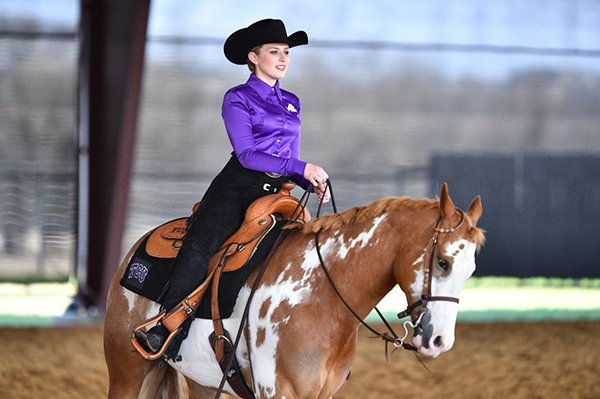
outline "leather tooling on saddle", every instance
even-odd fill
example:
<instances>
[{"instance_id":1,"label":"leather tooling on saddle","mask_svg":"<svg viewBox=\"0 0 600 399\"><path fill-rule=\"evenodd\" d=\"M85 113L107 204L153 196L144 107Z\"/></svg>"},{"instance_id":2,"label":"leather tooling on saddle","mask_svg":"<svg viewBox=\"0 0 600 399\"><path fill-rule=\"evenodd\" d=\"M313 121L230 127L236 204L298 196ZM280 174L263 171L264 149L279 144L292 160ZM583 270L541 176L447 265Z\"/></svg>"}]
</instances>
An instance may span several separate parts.
<instances>
[{"instance_id":1,"label":"leather tooling on saddle","mask_svg":"<svg viewBox=\"0 0 600 399\"><path fill-rule=\"evenodd\" d=\"M146 243L146 252L151 256L159 258L167 258L171 259L176 257L187 230L186 225L189 218L181 218L169 222L159 227L151 234Z\"/></svg>"}]
</instances>

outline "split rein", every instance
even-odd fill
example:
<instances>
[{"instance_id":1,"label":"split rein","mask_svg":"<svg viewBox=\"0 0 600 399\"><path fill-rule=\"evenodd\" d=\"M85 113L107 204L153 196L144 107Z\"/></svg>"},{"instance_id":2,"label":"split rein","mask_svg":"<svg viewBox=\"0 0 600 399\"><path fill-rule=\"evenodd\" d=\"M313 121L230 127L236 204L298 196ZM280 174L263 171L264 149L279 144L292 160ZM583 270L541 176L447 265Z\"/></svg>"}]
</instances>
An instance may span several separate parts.
<instances>
[{"instance_id":1,"label":"split rein","mask_svg":"<svg viewBox=\"0 0 600 399\"><path fill-rule=\"evenodd\" d=\"M403 326L406 334L400 339L389 323L376 306L374 309L388 330L389 332L380 333L364 321L350 306L343 297L335 285L325 265L320 248L319 237L318 230L315 234L315 244L316 250L321 267L330 284L338 297L355 318L366 328L376 336L372 338L382 338L385 342L385 352L386 360L388 360L388 344L392 343L396 349L401 347L407 350L410 350L416 353L417 349L413 346L405 342L408 334L407 324L414 328L419 324L422 316L414 323L409 320L404 322ZM337 214L337 208L335 202L331 181L327 179L327 186L330 192L333 211ZM318 218L320 215L322 203L319 201L316 217Z\"/></svg>"},{"instance_id":2,"label":"split rein","mask_svg":"<svg viewBox=\"0 0 600 399\"><path fill-rule=\"evenodd\" d=\"M452 233L462 226L465 216L464 212L457 208L461 215L461 219L457 227L446 229L441 228L442 217L440 217L435 227L433 236L429 241L426 253L424 272L424 281L421 299L410 305L402 312L398 313L398 318L401 319L411 315L411 319L404 322L403 325L405 335L400 339L389 323L376 306L374 309L389 332L380 333L370 326L359 316L355 312L345 300L335 285L326 267L321 253L319 239L319 232L315 232L315 245L321 268L329 281L336 294L345 306L359 322L376 336L372 338L382 338L385 342L385 352L386 360L388 360L388 343L392 343L396 349L401 347L416 354L417 348L412 345L405 342L409 334L407 325L414 329L419 326L423 317L427 310L427 303L433 301L446 301L458 303L459 299L454 297L438 296L432 296L431 292L433 269L433 260L439 234L448 233ZM327 186L330 191L332 205L334 213L338 213L334 198L331 182L327 178ZM412 316L413 311L420 306L422 308L416 316ZM319 202L316 218L318 218L320 214L322 203ZM308 202L308 195L305 201ZM301 201L305 200L303 196Z\"/></svg>"}]
</instances>

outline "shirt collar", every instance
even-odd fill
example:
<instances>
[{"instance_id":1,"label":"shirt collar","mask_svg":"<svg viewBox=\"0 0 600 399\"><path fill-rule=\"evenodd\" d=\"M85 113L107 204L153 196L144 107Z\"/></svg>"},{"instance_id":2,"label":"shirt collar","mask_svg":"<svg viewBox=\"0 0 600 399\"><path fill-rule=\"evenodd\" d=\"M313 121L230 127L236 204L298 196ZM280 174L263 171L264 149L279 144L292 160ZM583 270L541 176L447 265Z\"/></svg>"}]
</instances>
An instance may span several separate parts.
<instances>
[{"instance_id":1,"label":"shirt collar","mask_svg":"<svg viewBox=\"0 0 600 399\"><path fill-rule=\"evenodd\" d=\"M279 100L282 100L282 94L279 85L279 81L276 82L275 86L272 87L253 74L249 74L251 75L246 83L257 92L262 99L266 100L267 98L272 92L274 90Z\"/></svg>"}]
</instances>

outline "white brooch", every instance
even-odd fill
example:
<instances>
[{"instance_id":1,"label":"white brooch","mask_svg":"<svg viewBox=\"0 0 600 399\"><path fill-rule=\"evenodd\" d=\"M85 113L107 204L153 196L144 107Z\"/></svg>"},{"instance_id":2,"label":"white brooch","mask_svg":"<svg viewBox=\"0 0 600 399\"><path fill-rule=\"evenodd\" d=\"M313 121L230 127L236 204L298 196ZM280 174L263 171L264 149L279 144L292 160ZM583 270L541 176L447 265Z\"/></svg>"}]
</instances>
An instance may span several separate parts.
<instances>
[{"instance_id":1,"label":"white brooch","mask_svg":"<svg viewBox=\"0 0 600 399\"><path fill-rule=\"evenodd\" d=\"M294 106L290 103L289 103L287 107L287 110L290 112L296 113L298 112Z\"/></svg>"}]
</instances>

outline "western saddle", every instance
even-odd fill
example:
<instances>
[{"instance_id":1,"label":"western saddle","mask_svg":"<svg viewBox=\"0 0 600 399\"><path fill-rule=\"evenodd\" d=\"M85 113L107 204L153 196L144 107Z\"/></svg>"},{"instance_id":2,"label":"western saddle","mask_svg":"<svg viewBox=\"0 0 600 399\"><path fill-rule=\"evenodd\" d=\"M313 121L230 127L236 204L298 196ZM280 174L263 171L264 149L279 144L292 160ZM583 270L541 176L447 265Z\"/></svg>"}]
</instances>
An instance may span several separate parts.
<instances>
[{"instance_id":1,"label":"western saddle","mask_svg":"<svg viewBox=\"0 0 600 399\"><path fill-rule=\"evenodd\" d=\"M212 317L215 330L211 339L217 360L221 363L225 357L224 337L229 337L223 327L219 311L218 299L219 281L222 273L234 271L246 265L262 240L273 228L277 220L293 220L299 223L304 223L310 220L309 212L298 200L290 195L290 191L296 186L292 183L284 183L281 192L262 197L253 202L246 212L242 225L222 246L210 259L207 277L204 282L170 311L163 310L156 316L141 323L134 328L131 334L131 340L136 350L147 360L154 360L162 357L171 341L181 329L182 323L196 311L210 284L212 281L211 304ZM157 229L150 235L146 248L149 255L161 258L175 258L186 232L186 218L176 220ZM160 351L156 353L149 353L138 343L135 337L136 331L147 328L159 321L170 333ZM193 207L194 211L198 204Z\"/></svg>"}]
</instances>

